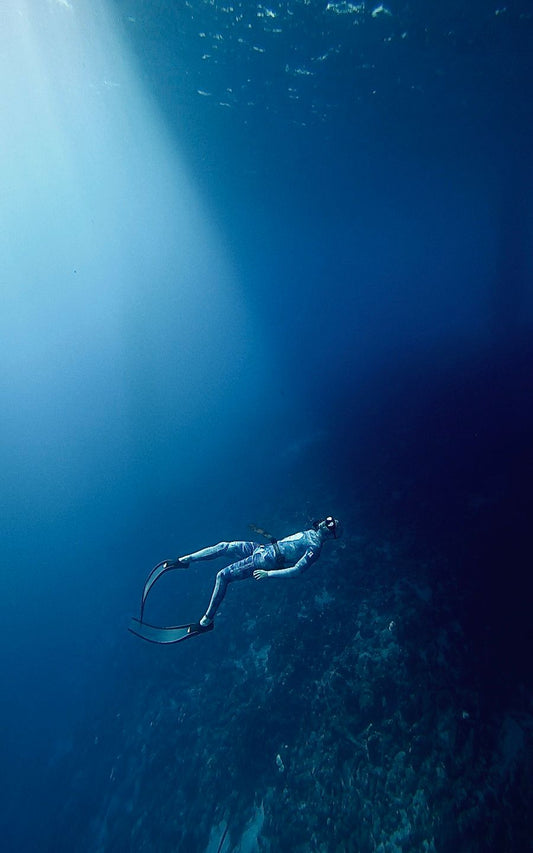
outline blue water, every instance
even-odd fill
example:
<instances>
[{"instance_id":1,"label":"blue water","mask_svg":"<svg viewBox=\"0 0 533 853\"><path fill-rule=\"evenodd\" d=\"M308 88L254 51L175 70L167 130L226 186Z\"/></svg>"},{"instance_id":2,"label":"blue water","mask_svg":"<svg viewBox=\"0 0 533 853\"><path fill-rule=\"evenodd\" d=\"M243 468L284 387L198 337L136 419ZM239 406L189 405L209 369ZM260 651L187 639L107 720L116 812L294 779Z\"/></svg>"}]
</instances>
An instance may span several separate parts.
<instances>
[{"instance_id":1,"label":"blue water","mask_svg":"<svg viewBox=\"0 0 533 853\"><path fill-rule=\"evenodd\" d=\"M533 157L531 153L533 16L529 3L412 4L286 3L56 2L30 9L8 0L1 46L1 101L7 134L1 171L2 401L1 435L2 577L1 830L5 849L22 851L232 850L471 851L531 849L532 700L530 543L533 413ZM284 536L331 512L343 519L347 535L300 580L265 587L251 582L230 588L213 634L171 649L149 646L126 633L147 573L156 562L221 540L250 538L250 522ZM203 613L211 591L214 564L162 579L149 604L155 624L193 621Z\"/></svg>"}]
</instances>

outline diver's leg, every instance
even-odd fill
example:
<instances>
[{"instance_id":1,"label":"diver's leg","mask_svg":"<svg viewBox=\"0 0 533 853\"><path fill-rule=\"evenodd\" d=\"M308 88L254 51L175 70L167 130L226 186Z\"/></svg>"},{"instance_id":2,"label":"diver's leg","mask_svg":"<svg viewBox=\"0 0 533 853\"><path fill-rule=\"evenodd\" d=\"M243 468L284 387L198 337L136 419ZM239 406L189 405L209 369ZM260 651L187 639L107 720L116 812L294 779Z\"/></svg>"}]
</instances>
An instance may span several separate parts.
<instances>
[{"instance_id":1,"label":"diver's leg","mask_svg":"<svg viewBox=\"0 0 533 853\"><path fill-rule=\"evenodd\" d=\"M244 559L229 566L218 572L210 602L205 614L200 621L200 626L205 627L211 624L220 605L224 598L228 584L235 581L245 579L252 577L254 569L253 558L251 555Z\"/></svg>"},{"instance_id":2,"label":"diver's leg","mask_svg":"<svg viewBox=\"0 0 533 853\"><path fill-rule=\"evenodd\" d=\"M254 542L235 541L233 542L221 542L215 545L210 546L179 558L183 563L189 563L215 559L222 556L229 556L233 558L242 559L251 555L257 546Z\"/></svg>"}]
</instances>

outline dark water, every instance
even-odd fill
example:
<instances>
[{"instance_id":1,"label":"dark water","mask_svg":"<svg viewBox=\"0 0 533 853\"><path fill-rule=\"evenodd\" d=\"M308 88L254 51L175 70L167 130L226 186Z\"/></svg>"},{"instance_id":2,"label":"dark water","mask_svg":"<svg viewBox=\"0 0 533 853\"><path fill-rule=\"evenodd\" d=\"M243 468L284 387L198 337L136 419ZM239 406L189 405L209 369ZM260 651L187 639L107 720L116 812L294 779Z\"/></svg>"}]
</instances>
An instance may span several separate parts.
<instances>
[{"instance_id":1,"label":"dark water","mask_svg":"<svg viewBox=\"0 0 533 853\"><path fill-rule=\"evenodd\" d=\"M527 2L426 4L115 2L20 8L9 0L2 43L2 103L8 129L2 169L2 489L3 639L1 826L4 849L31 851L443 851L532 850L531 484L533 480L532 9ZM296 582L231 586L212 634L170 649L145 644L126 633L146 574L156 561L224 539L249 538L251 521L282 537L331 511L344 520L345 537ZM152 621L170 624L199 618L210 595L215 565L206 564L162 579L149 602Z\"/></svg>"}]
</instances>

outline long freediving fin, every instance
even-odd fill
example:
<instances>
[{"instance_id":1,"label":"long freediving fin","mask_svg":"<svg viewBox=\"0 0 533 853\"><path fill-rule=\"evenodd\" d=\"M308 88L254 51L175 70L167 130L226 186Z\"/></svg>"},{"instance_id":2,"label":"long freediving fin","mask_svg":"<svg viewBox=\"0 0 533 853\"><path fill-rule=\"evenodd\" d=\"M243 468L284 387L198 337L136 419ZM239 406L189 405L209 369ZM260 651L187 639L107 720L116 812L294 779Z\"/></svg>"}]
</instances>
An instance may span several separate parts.
<instances>
[{"instance_id":1,"label":"long freediving fin","mask_svg":"<svg viewBox=\"0 0 533 853\"><path fill-rule=\"evenodd\" d=\"M151 571L148 576L143 589L140 613L140 620L142 623L144 610L145 602L149 592L157 580L166 572L175 569L187 567L181 564L180 564L178 560L164 560L157 564Z\"/></svg>"},{"instance_id":2,"label":"long freediving fin","mask_svg":"<svg viewBox=\"0 0 533 853\"><path fill-rule=\"evenodd\" d=\"M210 626L200 629L198 623L186 625L167 627L159 627L150 625L132 617L128 629L129 631L143 639L156 644L174 644L199 635L213 629L213 622Z\"/></svg>"}]
</instances>

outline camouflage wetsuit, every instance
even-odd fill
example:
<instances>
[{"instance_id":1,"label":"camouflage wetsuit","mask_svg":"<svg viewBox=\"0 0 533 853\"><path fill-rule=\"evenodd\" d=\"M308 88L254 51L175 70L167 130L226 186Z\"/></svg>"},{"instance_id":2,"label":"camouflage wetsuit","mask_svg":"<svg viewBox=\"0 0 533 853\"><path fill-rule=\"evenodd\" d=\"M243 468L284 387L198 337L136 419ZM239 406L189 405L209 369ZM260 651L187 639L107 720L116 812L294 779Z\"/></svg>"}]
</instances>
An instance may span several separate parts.
<instances>
[{"instance_id":1,"label":"camouflage wetsuit","mask_svg":"<svg viewBox=\"0 0 533 853\"><path fill-rule=\"evenodd\" d=\"M180 558L190 563L198 561L214 559L225 555L240 558L217 573L215 584L211 599L204 618L209 620L213 619L225 595L229 583L250 578L255 570L260 569L270 572L269 577L288 577L300 574L319 558L323 542L323 536L314 528L292 535L273 544L266 545L246 541L222 542Z\"/></svg>"}]
</instances>

